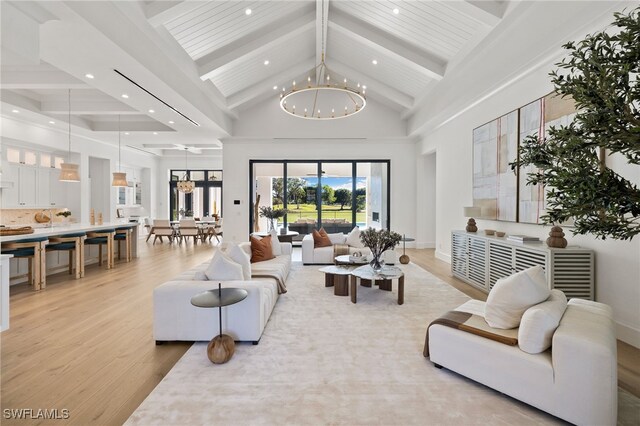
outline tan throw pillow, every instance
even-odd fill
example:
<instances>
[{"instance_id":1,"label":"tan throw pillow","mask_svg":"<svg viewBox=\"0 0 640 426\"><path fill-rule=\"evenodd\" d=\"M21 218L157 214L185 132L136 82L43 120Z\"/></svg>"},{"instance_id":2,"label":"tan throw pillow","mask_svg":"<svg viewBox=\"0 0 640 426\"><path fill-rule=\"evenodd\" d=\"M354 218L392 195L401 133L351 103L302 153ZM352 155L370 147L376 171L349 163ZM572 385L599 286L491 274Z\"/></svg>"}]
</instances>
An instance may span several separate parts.
<instances>
[{"instance_id":1,"label":"tan throw pillow","mask_svg":"<svg viewBox=\"0 0 640 426\"><path fill-rule=\"evenodd\" d=\"M264 261L272 259L275 257L273 253L271 241L271 235L259 239L252 236L250 240L251 242L251 263L255 263Z\"/></svg>"},{"instance_id":2,"label":"tan throw pillow","mask_svg":"<svg viewBox=\"0 0 640 426\"><path fill-rule=\"evenodd\" d=\"M312 235L313 235L314 243L314 248L324 247L331 246L333 245L328 235L324 229L325 228L321 228L320 231L318 231L314 229Z\"/></svg>"}]
</instances>

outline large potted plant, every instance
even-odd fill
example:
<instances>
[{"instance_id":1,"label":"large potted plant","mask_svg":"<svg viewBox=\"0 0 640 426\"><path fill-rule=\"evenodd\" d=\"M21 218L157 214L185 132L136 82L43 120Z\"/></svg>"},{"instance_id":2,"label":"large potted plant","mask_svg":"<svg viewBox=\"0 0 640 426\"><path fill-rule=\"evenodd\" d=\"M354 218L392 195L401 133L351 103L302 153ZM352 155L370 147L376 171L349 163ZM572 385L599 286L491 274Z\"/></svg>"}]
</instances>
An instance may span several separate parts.
<instances>
[{"instance_id":1,"label":"large potted plant","mask_svg":"<svg viewBox=\"0 0 640 426\"><path fill-rule=\"evenodd\" d=\"M287 213L287 209L275 209L271 207L267 206L263 206L259 208L260 210L260 217L266 217L269 221L269 227L268 231L275 230L275 220L284 217Z\"/></svg>"},{"instance_id":2,"label":"large potted plant","mask_svg":"<svg viewBox=\"0 0 640 426\"><path fill-rule=\"evenodd\" d=\"M550 74L557 94L574 99L577 111L573 122L568 125L550 129L547 136L541 134L526 138L520 146L519 159L512 164L512 168L534 166L537 170L528 174L528 184L542 184L546 189L547 215L540 217L546 223L559 223L574 220L573 234L592 234L601 239L610 238L624 240L631 239L640 232L640 190L636 184L606 166L605 157L615 154L626 159L629 164L640 166L640 7L626 13L616 13L612 28L587 36L583 41L566 43L563 47L568 51L568 57L556 64L559 69Z\"/></svg>"},{"instance_id":3,"label":"large potted plant","mask_svg":"<svg viewBox=\"0 0 640 426\"><path fill-rule=\"evenodd\" d=\"M371 250L371 258L370 265L374 271L379 272L384 265L384 261L382 258L383 253L388 250L393 250L398 245L401 240L401 235L395 232L383 229L379 230L373 228L369 228L360 233L360 238L364 246Z\"/></svg>"}]
</instances>

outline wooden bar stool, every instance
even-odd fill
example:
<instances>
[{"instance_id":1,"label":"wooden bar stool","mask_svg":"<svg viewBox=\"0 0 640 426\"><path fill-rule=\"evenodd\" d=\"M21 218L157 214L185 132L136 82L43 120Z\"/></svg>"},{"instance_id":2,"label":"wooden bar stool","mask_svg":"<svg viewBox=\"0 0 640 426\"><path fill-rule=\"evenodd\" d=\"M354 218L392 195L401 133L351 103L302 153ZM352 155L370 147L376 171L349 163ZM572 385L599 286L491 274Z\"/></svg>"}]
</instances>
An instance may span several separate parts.
<instances>
[{"instance_id":1,"label":"wooden bar stool","mask_svg":"<svg viewBox=\"0 0 640 426\"><path fill-rule=\"evenodd\" d=\"M73 259L75 253L75 278L78 279L84 276L84 242L86 238L86 234L82 231L77 233L71 233L49 238L49 243L46 248L47 251L68 251L69 261L69 274L73 274L73 267L74 263Z\"/></svg>"},{"instance_id":2,"label":"wooden bar stool","mask_svg":"<svg viewBox=\"0 0 640 426\"><path fill-rule=\"evenodd\" d=\"M120 227L115 229L115 234L114 239L117 244L118 254L118 260L122 259L121 258L121 242L125 242L125 258L126 262L130 262L131 258L132 247L131 245L132 231L131 227Z\"/></svg>"},{"instance_id":3,"label":"wooden bar stool","mask_svg":"<svg viewBox=\"0 0 640 426\"><path fill-rule=\"evenodd\" d=\"M2 253L7 254L11 254L16 258L28 258L28 280L34 290L40 290L46 288L46 259L45 248L48 241L48 237L33 237L24 239L19 241L2 244Z\"/></svg>"},{"instance_id":4,"label":"wooden bar stool","mask_svg":"<svg viewBox=\"0 0 640 426\"><path fill-rule=\"evenodd\" d=\"M116 230L114 229L106 229L87 233L87 237L83 244L88 245L98 245L99 249L99 266L102 266L103 259L102 250L102 245L106 245L107 253L107 269L111 269L115 266L114 261L114 237Z\"/></svg>"}]
</instances>

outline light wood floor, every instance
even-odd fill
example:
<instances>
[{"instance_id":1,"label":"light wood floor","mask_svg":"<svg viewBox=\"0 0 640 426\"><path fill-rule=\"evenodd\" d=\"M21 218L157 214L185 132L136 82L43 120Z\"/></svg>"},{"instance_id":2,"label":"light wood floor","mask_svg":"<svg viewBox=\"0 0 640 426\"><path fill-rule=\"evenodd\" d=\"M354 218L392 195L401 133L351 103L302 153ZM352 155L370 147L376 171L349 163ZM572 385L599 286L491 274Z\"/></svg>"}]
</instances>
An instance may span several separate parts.
<instances>
[{"instance_id":1,"label":"light wood floor","mask_svg":"<svg viewBox=\"0 0 640 426\"><path fill-rule=\"evenodd\" d=\"M156 346L152 338L152 289L178 273L204 261L211 255L211 246L148 244L141 242L139 246L140 257L130 263L118 263L115 269L109 271L93 266L87 268L85 279L74 280L64 273L48 277L46 290L35 293L23 285L11 287L11 329L0 334L1 356L1 408L69 409L70 419L50 422L2 420L2 424L35 424L48 423L86 425L90 424L121 425L189 348L190 344L172 344ZM407 250L413 261L471 297L485 298L483 293L451 277L448 263L435 259L433 250ZM628 345L619 344L620 385L640 397L640 351Z\"/></svg>"}]
</instances>

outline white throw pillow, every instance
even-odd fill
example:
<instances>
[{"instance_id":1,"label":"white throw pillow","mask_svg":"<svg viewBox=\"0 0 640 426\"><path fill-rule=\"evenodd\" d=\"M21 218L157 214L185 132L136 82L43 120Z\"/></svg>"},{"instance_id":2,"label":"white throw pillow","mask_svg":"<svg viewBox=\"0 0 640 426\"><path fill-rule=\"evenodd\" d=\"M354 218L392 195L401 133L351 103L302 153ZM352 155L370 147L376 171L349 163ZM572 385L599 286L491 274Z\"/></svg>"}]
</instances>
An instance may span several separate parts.
<instances>
[{"instance_id":1,"label":"white throw pillow","mask_svg":"<svg viewBox=\"0 0 640 426\"><path fill-rule=\"evenodd\" d=\"M521 350L531 354L535 354L543 352L551 347L553 335L567 307L567 298L561 290L553 289L550 296L546 301L533 306L526 310L522 318L518 332L518 344Z\"/></svg>"},{"instance_id":2,"label":"white throw pillow","mask_svg":"<svg viewBox=\"0 0 640 426\"><path fill-rule=\"evenodd\" d=\"M346 238L345 234L341 233L334 233L332 234L328 234L328 236L332 244L345 244L345 240Z\"/></svg>"},{"instance_id":3,"label":"white throw pillow","mask_svg":"<svg viewBox=\"0 0 640 426\"><path fill-rule=\"evenodd\" d=\"M247 255L245 251L236 244L231 243L228 247L225 253L231 260L239 264L242 268L244 280L251 280L251 269L250 256Z\"/></svg>"},{"instance_id":4,"label":"white throw pillow","mask_svg":"<svg viewBox=\"0 0 640 426\"><path fill-rule=\"evenodd\" d=\"M351 247L358 248L364 248L364 246L360 239L360 230L356 225L347 236L345 243Z\"/></svg>"},{"instance_id":5,"label":"white throw pillow","mask_svg":"<svg viewBox=\"0 0 640 426\"><path fill-rule=\"evenodd\" d=\"M278 234L277 234L276 230L271 230L270 234L271 236L271 241L272 251L274 256L278 256L282 255L282 249L281 244L278 238Z\"/></svg>"},{"instance_id":6,"label":"white throw pillow","mask_svg":"<svg viewBox=\"0 0 640 426\"><path fill-rule=\"evenodd\" d=\"M549 298L550 292L545 279L544 271L541 266L535 266L502 279L498 280L490 292L485 305L485 320L491 327L503 329L511 329L519 326L523 314L528 308Z\"/></svg>"},{"instance_id":7,"label":"white throw pillow","mask_svg":"<svg viewBox=\"0 0 640 426\"><path fill-rule=\"evenodd\" d=\"M209 265L205 271L205 274L209 280L217 281L244 280L242 266L230 259L219 250L216 251Z\"/></svg>"},{"instance_id":8,"label":"white throw pillow","mask_svg":"<svg viewBox=\"0 0 640 426\"><path fill-rule=\"evenodd\" d=\"M205 271L196 271L194 275L194 280L199 281L204 281L208 280L208 278L204 272Z\"/></svg>"}]
</instances>

